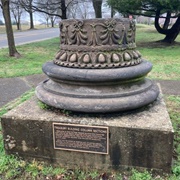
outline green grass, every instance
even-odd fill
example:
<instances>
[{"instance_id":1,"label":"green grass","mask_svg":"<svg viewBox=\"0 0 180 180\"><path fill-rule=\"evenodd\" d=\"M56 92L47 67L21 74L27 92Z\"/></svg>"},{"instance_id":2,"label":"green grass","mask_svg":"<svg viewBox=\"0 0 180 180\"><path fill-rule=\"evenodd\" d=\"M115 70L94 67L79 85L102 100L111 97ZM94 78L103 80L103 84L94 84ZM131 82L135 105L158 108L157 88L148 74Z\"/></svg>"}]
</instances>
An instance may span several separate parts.
<instances>
[{"instance_id":1,"label":"green grass","mask_svg":"<svg viewBox=\"0 0 180 180\"><path fill-rule=\"evenodd\" d=\"M140 46L144 44L148 45L146 46L148 47L152 47L151 42L159 41L160 40L164 39L165 35L158 33L155 28L154 25L137 24L136 29L136 35L137 45ZM178 36L175 41L178 42L180 42L180 36Z\"/></svg>"},{"instance_id":2,"label":"green grass","mask_svg":"<svg viewBox=\"0 0 180 180\"><path fill-rule=\"evenodd\" d=\"M137 30L136 37L137 47L143 56L143 58L148 60L148 61L152 62L153 66L153 70L149 73L149 77L155 79L180 80L180 36L177 37L176 42L175 44L171 45L159 43L156 42L164 38L164 35L158 33L155 29L153 25L137 25Z\"/></svg>"},{"instance_id":3,"label":"green grass","mask_svg":"<svg viewBox=\"0 0 180 180\"><path fill-rule=\"evenodd\" d=\"M153 25L147 25L141 24L137 24L136 29L136 38L138 47L141 43L150 42L152 42L160 40L164 38L164 35L158 33L155 29Z\"/></svg>"},{"instance_id":4,"label":"green grass","mask_svg":"<svg viewBox=\"0 0 180 180\"><path fill-rule=\"evenodd\" d=\"M174 156L176 160L174 164L173 171L177 173L174 174L178 174L180 178L180 96L169 96L165 98L168 100L166 101L167 103L169 113L173 126L175 132L174 137L174 146L175 152Z\"/></svg>"},{"instance_id":5,"label":"green grass","mask_svg":"<svg viewBox=\"0 0 180 180\"><path fill-rule=\"evenodd\" d=\"M152 49L144 48L139 48L140 51L145 59L149 60L153 64L153 68L149 75L149 77L153 78L154 79L161 79L176 80L180 80L180 48L177 46L171 46L173 47L157 48Z\"/></svg>"},{"instance_id":6,"label":"green grass","mask_svg":"<svg viewBox=\"0 0 180 180\"><path fill-rule=\"evenodd\" d=\"M20 58L8 57L8 49L6 48L1 50L0 53L0 77L12 77L23 76L42 73L41 66L42 68L42 64L53 59L55 55L59 48L59 40L58 38L54 38L54 39L28 44L21 46L17 46L18 51L21 53L22 57Z\"/></svg>"}]
</instances>

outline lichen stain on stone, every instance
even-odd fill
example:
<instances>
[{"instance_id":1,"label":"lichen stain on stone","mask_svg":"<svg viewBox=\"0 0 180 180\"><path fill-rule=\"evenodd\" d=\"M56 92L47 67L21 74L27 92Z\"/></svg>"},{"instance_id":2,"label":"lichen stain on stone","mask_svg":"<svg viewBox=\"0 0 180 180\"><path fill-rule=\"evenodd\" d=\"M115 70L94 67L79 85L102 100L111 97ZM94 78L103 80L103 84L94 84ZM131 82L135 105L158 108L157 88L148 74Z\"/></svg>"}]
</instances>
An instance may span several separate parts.
<instances>
[{"instance_id":1,"label":"lichen stain on stone","mask_svg":"<svg viewBox=\"0 0 180 180\"><path fill-rule=\"evenodd\" d=\"M28 148L26 143L24 139L22 142L22 149L24 152L29 150L28 149Z\"/></svg>"},{"instance_id":2,"label":"lichen stain on stone","mask_svg":"<svg viewBox=\"0 0 180 180\"><path fill-rule=\"evenodd\" d=\"M10 149L10 150L16 147L16 140L14 139L15 138L9 135L8 134L5 140L5 149Z\"/></svg>"},{"instance_id":3,"label":"lichen stain on stone","mask_svg":"<svg viewBox=\"0 0 180 180\"><path fill-rule=\"evenodd\" d=\"M16 145L12 143L8 143L8 149L13 149Z\"/></svg>"}]
</instances>

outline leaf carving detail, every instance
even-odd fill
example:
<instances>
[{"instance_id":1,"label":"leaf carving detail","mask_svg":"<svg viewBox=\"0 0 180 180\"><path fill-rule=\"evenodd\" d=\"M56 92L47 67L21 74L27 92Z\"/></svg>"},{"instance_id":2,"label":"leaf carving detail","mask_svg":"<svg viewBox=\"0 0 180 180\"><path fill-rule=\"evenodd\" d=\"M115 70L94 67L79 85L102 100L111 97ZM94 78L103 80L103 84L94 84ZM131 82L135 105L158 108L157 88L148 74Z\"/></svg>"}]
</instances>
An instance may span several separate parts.
<instances>
[{"instance_id":1,"label":"leaf carving detail","mask_svg":"<svg viewBox=\"0 0 180 180\"><path fill-rule=\"evenodd\" d=\"M120 35L118 35L118 31L119 32L116 28L116 24L117 24L115 20L111 20L113 21L106 21L103 25L102 23L102 27L105 29L101 30L101 34L102 34L100 37L101 41L102 39L102 44L111 44L109 45L115 44L119 44Z\"/></svg>"},{"instance_id":2,"label":"leaf carving detail","mask_svg":"<svg viewBox=\"0 0 180 180\"><path fill-rule=\"evenodd\" d=\"M81 21L76 21L76 23L74 25L73 29L71 31L72 35L70 36L71 42L71 44L78 44L76 45L85 44L83 45L87 44L87 39L88 39L87 35L87 31L83 29L83 22Z\"/></svg>"}]
</instances>

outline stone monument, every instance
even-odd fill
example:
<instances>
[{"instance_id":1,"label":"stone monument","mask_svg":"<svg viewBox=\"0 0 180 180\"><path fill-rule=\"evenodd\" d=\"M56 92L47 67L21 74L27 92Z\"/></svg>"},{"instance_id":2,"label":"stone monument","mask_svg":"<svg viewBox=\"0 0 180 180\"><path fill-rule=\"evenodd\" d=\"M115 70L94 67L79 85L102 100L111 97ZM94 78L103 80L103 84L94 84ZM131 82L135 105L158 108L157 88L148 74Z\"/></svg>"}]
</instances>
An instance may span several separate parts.
<instances>
[{"instance_id":1,"label":"stone monument","mask_svg":"<svg viewBox=\"0 0 180 180\"><path fill-rule=\"evenodd\" d=\"M168 172L171 167L173 144L173 130L171 122L164 103L157 86L150 80L144 77L151 71L152 64L142 58L140 52L136 50L135 37L135 26L134 22L127 19L101 19L79 20L63 20L60 25L61 37L60 51L57 54L53 62L47 62L43 67L43 71L49 78L37 86L36 90L36 94L39 100L53 107L72 111L73 113L69 115L62 114L58 111L53 111L42 109L38 106L38 99L34 97L3 116L1 121L2 125L5 148L7 153L17 154L25 158L43 159L56 164L72 168L76 167L107 170L112 169L123 169L129 167L140 167L161 170Z\"/></svg>"},{"instance_id":2,"label":"stone monument","mask_svg":"<svg viewBox=\"0 0 180 180\"><path fill-rule=\"evenodd\" d=\"M107 112L124 111L142 107L152 102L157 98L159 91L156 85L151 80L144 78L152 68L152 64L142 58L141 54L136 50L135 37L135 23L127 19L99 19L77 20L63 20L60 25L61 37L61 41L60 50L57 54L54 62L48 62L43 67L43 71L50 79L39 85L36 90L37 97L46 104L59 108L68 110L94 113L95 112Z\"/></svg>"}]
</instances>

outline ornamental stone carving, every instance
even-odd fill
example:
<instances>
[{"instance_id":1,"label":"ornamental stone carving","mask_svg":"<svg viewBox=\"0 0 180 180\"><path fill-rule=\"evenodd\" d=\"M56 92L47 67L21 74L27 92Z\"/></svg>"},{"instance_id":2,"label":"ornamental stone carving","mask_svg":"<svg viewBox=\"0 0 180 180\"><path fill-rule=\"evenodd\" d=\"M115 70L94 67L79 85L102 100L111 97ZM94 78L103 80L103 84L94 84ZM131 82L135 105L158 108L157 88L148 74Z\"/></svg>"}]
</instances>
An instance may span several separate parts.
<instances>
[{"instance_id":1,"label":"ornamental stone carving","mask_svg":"<svg viewBox=\"0 0 180 180\"><path fill-rule=\"evenodd\" d=\"M60 25L61 37L61 43L60 50L57 54L55 58L54 63L58 65L67 67L84 68L114 68L137 65L142 62L141 54L136 50L135 39L135 32L136 30L134 22L126 19L91 19L89 20L70 20L62 21Z\"/></svg>"}]
</instances>

